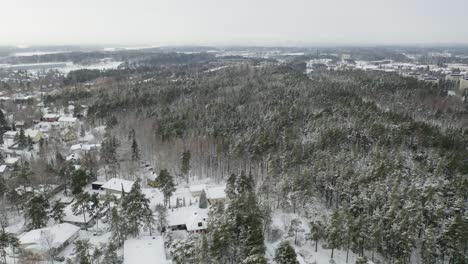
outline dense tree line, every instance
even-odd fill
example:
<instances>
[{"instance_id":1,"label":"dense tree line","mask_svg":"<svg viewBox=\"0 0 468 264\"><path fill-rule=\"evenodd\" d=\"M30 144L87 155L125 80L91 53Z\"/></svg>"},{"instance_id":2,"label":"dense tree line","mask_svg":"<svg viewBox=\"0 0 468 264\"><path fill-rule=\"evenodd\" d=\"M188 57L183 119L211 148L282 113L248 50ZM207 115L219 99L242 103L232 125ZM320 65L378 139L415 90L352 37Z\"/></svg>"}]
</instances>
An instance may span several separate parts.
<instances>
[{"instance_id":1,"label":"dense tree line","mask_svg":"<svg viewBox=\"0 0 468 264\"><path fill-rule=\"evenodd\" d=\"M114 115L125 115L120 106L125 104L127 112L134 111L142 122L151 122L155 132L154 137L161 141L196 140L200 137L210 138L216 152L203 153L206 163L199 165L214 169L216 175L238 174L240 170L249 171L259 188L258 198L269 207L303 213L312 197L317 197L334 213L320 225L326 230L323 234L311 234L313 240L326 242L330 248L341 248L369 258L377 252L389 260L407 263L413 253L417 253L422 259L462 264L466 260L467 216L468 133L465 128L431 120L455 120L461 112L454 113L442 109L443 116L419 115L412 112L419 97L440 95L440 87L421 83L389 73L370 73L359 71L318 73L310 78L286 66L255 68L245 65L211 74L201 75L195 80L189 78L173 82L162 79L109 90L97 96L89 110L99 119ZM199 149L193 148L189 151L194 154Z\"/></svg>"}]
</instances>

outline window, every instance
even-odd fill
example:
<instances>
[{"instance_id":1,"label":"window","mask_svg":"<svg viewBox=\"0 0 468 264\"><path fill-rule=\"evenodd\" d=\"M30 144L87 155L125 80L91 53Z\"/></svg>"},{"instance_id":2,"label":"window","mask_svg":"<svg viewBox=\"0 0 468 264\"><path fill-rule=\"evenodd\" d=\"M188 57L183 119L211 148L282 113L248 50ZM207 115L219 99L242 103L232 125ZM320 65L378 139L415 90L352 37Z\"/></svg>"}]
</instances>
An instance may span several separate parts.
<instances>
[{"instance_id":1,"label":"window","mask_svg":"<svg viewBox=\"0 0 468 264\"><path fill-rule=\"evenodd\" d=\"M202 222L199 222L198 225L198 227L202 227Z\"/></svg>"}]
</instances>

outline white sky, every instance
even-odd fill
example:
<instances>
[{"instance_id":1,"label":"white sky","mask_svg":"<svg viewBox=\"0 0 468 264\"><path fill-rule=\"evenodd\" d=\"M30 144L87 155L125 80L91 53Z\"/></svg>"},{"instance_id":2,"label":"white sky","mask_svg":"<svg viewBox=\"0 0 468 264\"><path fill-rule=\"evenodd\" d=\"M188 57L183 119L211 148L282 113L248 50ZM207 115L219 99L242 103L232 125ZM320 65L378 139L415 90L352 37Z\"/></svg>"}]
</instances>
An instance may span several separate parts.
<instances>
[{"instance_id":1,"label":"white sky","mask_svg":"<svg viewBox=\"0 0 468 264\"><path fill-rule=\"evenodd\" d=\"M0 0L0 45L35 44L89 44L158 45L228 45L299 45L332 43L357 44L416 44L468 43L468 0L217 0Z\"/></svg>"}]
</instances>

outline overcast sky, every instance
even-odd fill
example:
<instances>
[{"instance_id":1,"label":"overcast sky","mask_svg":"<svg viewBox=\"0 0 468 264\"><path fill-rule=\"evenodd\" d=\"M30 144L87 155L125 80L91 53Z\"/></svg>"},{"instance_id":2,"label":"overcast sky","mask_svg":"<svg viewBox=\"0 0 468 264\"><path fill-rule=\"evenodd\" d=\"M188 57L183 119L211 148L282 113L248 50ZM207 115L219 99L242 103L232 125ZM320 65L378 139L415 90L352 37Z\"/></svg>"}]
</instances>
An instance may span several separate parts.
<instances>
[{"instance_id":1,"label":"overcast sky","mask_svg":"<svg viewBox=\"0 0 468 264\"><path fill-rule=\"evenodd\" d=\"M195 44L200 45L283 45L338 44L427 44L468 43L468 0L273 0L24 0L0 0L0 45L68 44L179 45Z\"/></svg>"}]
</instances>

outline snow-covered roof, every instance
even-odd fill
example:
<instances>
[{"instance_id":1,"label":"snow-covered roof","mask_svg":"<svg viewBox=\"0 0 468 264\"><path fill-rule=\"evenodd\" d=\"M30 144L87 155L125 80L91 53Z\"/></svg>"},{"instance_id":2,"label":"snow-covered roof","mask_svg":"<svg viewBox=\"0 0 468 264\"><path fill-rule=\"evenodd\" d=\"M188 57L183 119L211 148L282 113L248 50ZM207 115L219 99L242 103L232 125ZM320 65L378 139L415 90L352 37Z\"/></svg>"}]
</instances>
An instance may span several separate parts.
<instances>
[{"instance_id":1,"label":"snow-covered roof","mask_svg":"<svg viewBox=\"0 0 468 264\"><path fill-rule=\"evenodd\" d=\"M130 192L131 189L134 183L135 182L127 180L116 178L112 178L103 185L102 186L103 189L111 190L116 191L120 191L123 189L126 193Z\"/></svg>"},{"instance_id":2,"label":"snow-covered roof","mask_svg":"<svg viewBox=\"0 0 468 264\"><path fill-rule=\"evenodd\" d=\"M188 231L202 230L207 228L208 209L202 209L198 207L198 204L192 206L186 207L182 207L171 209L168 213L168 225L171 226L186 225ZM201 223L201 225L198 224Z\"/></svg>"},{"instance_id":3,"label":"snow-covered roof","mask_svg":"<svg viewBox=\"0 0 468 264\"><path fill-rule=\"evenodd\" d=\"M75 235L79 232L80 228L74 225L66 223L60 224L45 228L32 230L20 236L19 239L20 245L24 248L31 250L46 251L51 248L58 248Z\"/></svg>"},{"instance_id":4,"label":"snow-covered roof","mask_svg":"<svg viewBox=\"0 0 468 264\"><path fill-rule=\"evenodd\" d=\"M70 151L79 150L82 148L82 144L74 144L76 145L72 145L70 148Z\"/></svg>"},{"instance_id":5,"label":"snow-covered roof","mask_svg":"<svg viewBox=\"0 0 468 264\"><path fill-rule=\"evenodd\" d=\"M197 185L193 185L189 186L189 188L190 192L200 192L205 189L206 189L206 185L204 184L201 184Z\"/></svg>"},{"instance_id":6,"label":"snow-covered roof","mask_svg":"<svg viewBox=\"0 0 468 264\"><path fill-rule=\"evenodd\" d=\"M63 219L64 222L68 222L82 224L84 223L84 218L82 213L77 214L79 215L74 215L73 212L72 207L74 203L67 205L64 209L64 213L65 215ZM88 222L91 220L92 220L92 218L90 214L86 212L85 215L87 223Z\"/></svg>"},{"instance_id":7,"label":"snow-covered roof","mask_svg":"<svg viewBox=\"0 0 468 264\"><path fill-rule=\"evenodd\" d=\"M60 116L59 114L55 114L50 113L46 114L42 117L48 119L59 118Z\"/></svg>"},{"instance_id":8,"label":"snow-covered roof","mask_svg":"<svg viewBox=\"0 0 468 264\"><path fill-rule=\"evenodd\" d=\"M154 236L152 237L144 237L137 239L131 239L125 240L124 245L124 264L167 264L168 262L166 258L164 246L164 239L160 236Z\"/></svg>"},{"instance_id":9,"label":"snow-covered roof","mask_svg":"<svg viewBox=\"0 0 468 264\"><path fill-rule=\"evenodd\" d=\"M15 157L9 157L4 160L5 162L5 164L10 165L12 165L18 162L19 160L19 158Z\"/></svg>"},{"instance_id":10,"label":"snow-covered roof","mask_svg":"<svg viewBox=\"0 0 468 264\"><path fill-rule=\"evenodd\" d=\"M0 165L0 173L4 173L6 171L7 167L7 165L3 164L4 165Z\"/></svg>"},{"instance_id":11,"label":"snow-covered roof","mask_svg":"<svg viewBox=\"0 0 468 264\"><path fill-rule=\"evenodd\" d=\"M77 120L77 118L75 117L61 117L57 120L60 122L76 122Z\"/></svg>"},{"instance_id":12,"label":"snow-covered roof","mask_svg":"<svg viewBox=\"0 0 468 264\"><path fill-rule=\"evenodd\" d=\"M222 199L226 198L226 194L225 191L226 187L224 186L219 186L217 187L211 187L206 190L207 198L210 199Z\"/></svg>"},{"instance_id":13,"label":"snow-covered roof","mask_svg":"<svg viewBox=\"0 0 468 264\"><path fill-rule=\"evenodd\" d=\"M13 137L15 136L20 133L18 132L20 131L8 131L6 132L2 135L7 136Z\"/></svg>"},{"instance_id":14,"label":"snow-covered roof","mask_svg":"<svg viewBox=\"0 0 468 264\"><path fill-rule=\"evenodd\" d=\"M36 137L39 133L42 133L38 130L28 129L25 130L25 135L30 137L32 138Z\"/></svg>"}]
</instances>

